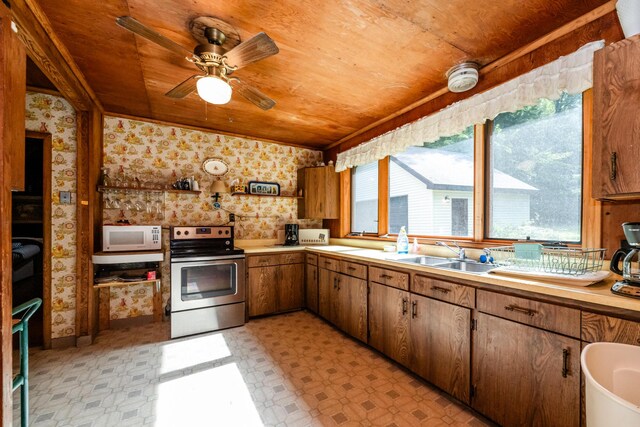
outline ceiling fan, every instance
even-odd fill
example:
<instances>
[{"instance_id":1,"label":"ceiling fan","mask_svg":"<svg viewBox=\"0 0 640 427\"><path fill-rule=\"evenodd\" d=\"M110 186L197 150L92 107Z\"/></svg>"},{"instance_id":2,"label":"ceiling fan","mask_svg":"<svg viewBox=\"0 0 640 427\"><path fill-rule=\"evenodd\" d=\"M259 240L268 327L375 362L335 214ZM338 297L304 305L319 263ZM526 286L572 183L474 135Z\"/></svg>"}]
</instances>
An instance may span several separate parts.
<instances>
[{"instance_id":1,"label":"ceiling fan","mask_svg":"<svg viewBox=\"0 0 640 427\"><path fill-rule=\"evenodd\" d=\"M230 101L232 88L252 103L264 110L270 110L276 102L257 89L243 82L236 77L230 77L233 72L245 66L278 53L279 49L269 36L262 32L241 43L238 33L228 24L213 17L200 17L193 20L190 25L191 33L199 43L192 52L129 16L122 16L115 19L118 25L155 43L179 55L184 55L186 60L192 63L203 72L190 77L169 91L165 95L172 98L183 98L196 90L201 98L210 103L224 104Z\"/></svg>"}]
</instances>

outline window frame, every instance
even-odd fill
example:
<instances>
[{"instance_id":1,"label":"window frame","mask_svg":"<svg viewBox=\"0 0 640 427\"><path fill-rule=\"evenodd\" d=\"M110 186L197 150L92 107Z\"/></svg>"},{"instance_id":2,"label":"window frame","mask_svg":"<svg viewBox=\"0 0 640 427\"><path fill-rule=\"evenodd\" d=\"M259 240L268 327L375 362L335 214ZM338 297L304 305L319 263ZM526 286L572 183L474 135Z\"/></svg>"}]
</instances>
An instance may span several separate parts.
<instances>
[{"instance_id":1,"label":"window frame","mask_svg":"<svg viewBox=\"0 0 640 427\"><path fill-rule=\"evenodd\" d=\"M473 237L432 236L409 234L410 238L418 238L420 243L433 243L439 240L454 240L466 247L479 248L507 245L517 240L490 238L486 237L488 199L488 149L489 139L487 135L492 122L488 121L486 123L474 126L474 202L472 207L473 215ZM569 244L570 247L600 247L602 239L601 234L601 202L592 198L592 181L593 150L592 146L593 98L592 88L582 93L582 166L581 235L581 242ZM379 160L378 169L378 236L349 236L351 224L351 211L346 218L341 218L340 233L341 237L345 237L370 240L395 241L397 234L388 234L389 218L389 156ZM342 205L351 205L351 175L349 169L340 175L345 190L342 194Z\"/></svg>"}]
</instances>

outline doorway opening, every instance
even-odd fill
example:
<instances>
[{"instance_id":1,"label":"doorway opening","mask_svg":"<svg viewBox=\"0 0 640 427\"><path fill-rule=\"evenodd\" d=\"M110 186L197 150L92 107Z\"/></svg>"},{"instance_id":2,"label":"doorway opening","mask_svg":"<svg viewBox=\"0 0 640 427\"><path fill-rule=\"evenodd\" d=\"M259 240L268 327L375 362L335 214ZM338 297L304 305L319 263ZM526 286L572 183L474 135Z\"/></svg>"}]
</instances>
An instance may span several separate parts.
<instances>
[{"instance_id":1,"label":"doorway opening","mask_svg":"<svg viewBox=\"0 0 640 427\"><path fill-rule=\"evenodd\" d=\"M42 309L35 313L29 323L29 347L39 347L50 348L51 344L51 134L26 131L25 143L25 191L12 192L12 279L13 307L37 297L43 300Z\"/></svg>"}]
</instances>

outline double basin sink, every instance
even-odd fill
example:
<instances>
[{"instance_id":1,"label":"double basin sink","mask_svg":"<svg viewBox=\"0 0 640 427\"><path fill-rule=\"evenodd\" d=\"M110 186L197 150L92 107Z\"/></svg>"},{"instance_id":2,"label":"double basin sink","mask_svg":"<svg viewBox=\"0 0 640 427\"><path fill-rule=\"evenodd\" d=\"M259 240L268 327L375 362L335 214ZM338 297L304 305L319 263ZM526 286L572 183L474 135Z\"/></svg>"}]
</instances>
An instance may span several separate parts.
<instances>
[{"instance_id":1,"label":"double basin sink","mask_svg":"<svg viewBox=\"0 0 640 427\"><path fill-rule=\"evenodd\" d=\"M470 260L461 260L428 256L416 256L418 257L401 258L395 259L395 261L427 266L438 268L461 271L471 273L477 273L475 274L486 273L498 267L492 264L485 264Z\"/></svg>"}]
</instances>

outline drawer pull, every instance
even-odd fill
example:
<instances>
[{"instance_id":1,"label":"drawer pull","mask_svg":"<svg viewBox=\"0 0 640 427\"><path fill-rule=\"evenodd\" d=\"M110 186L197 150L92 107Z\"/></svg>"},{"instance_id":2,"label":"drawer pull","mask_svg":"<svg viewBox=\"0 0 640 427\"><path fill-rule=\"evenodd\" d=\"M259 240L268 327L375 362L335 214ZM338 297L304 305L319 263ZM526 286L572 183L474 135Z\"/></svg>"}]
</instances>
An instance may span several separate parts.
<instances>
[{"instance_id":1,"label":"drawer pull","mask_svg":"<svg viewBox=\"0 0 640 427\"><path fill-rule=\"evenodd\" d=\"M385 274L381 274L380 277L384 279L392 279L393 277L393 276Z\"/></svg>"},{"instance_id":2,"label":"drawer pull","mask_svg":"<svg viewBox=\"0 0 640 427\"><path fill-rule=\"evenodd\" d=\"M567 349L563 349L563 363L562 374L563 378L567 378L569 371L569 366L568 368L569 359L568 361L569 355L569 350Z\"/></svg>"},{"instance_id":3,"label":"drawer pull","mask_svg":"<svg viewBox=\"0 0 640 427\"><path fill-rule=\"evenodd\" d=\"M617 155L616 151L611 153L610 162L611 163L610 170L610 179L614 181L616 180L617 176Z\"/></svg>"},{"instance_id":4,"label":"drawer pull","mask_svg":"<svg viewBox=\"0 0 640 427\"><path fill-rule=\"evenodd\" d=\"M417 316L417 301L413 301L412 304L412 318L416 318Z\"/></svg>"},{"instance_id":5,"label":"drawer pull","mask_svg":"<svg viewBox=\"0 0 640 427\"><path fill-rule=\"evenodd\" d=\"M452 290L437 286L432 286L431 288L432 290L446 294L448 294Z\"/></svg>"},{"instance_id":6,"label":"drawer pull","mask_svg":"<svg viewBox=\"0 0 640 427\"><path fill-rule=\"evenodd\" d=\"M403 298L402 301L402 312L403 316L407 314L408 310L408 300L405 298Z\"/></svg>"},{"instance_id":7,"label":"drawer pull","mask_svg":"<svg viewBox=\"0 0 640 427\"><path fill-rule=\"evenodd\" d=\"M537 313L535 310L528 309L516 306L517 305L510 304L512 305L505 306L504 308L509 311L522 313L532 317Z\"/></svg>"},{"instance_id":8,"label":"drawer pull","mask_svg":"<svg viewBox=\"0 0 640 427\"><path fill-rule=\"evenodd\" d=\"M355 271L356 269L355 267L349 266L346 268L350 271Z\"/></svg>"}]
</instances>

